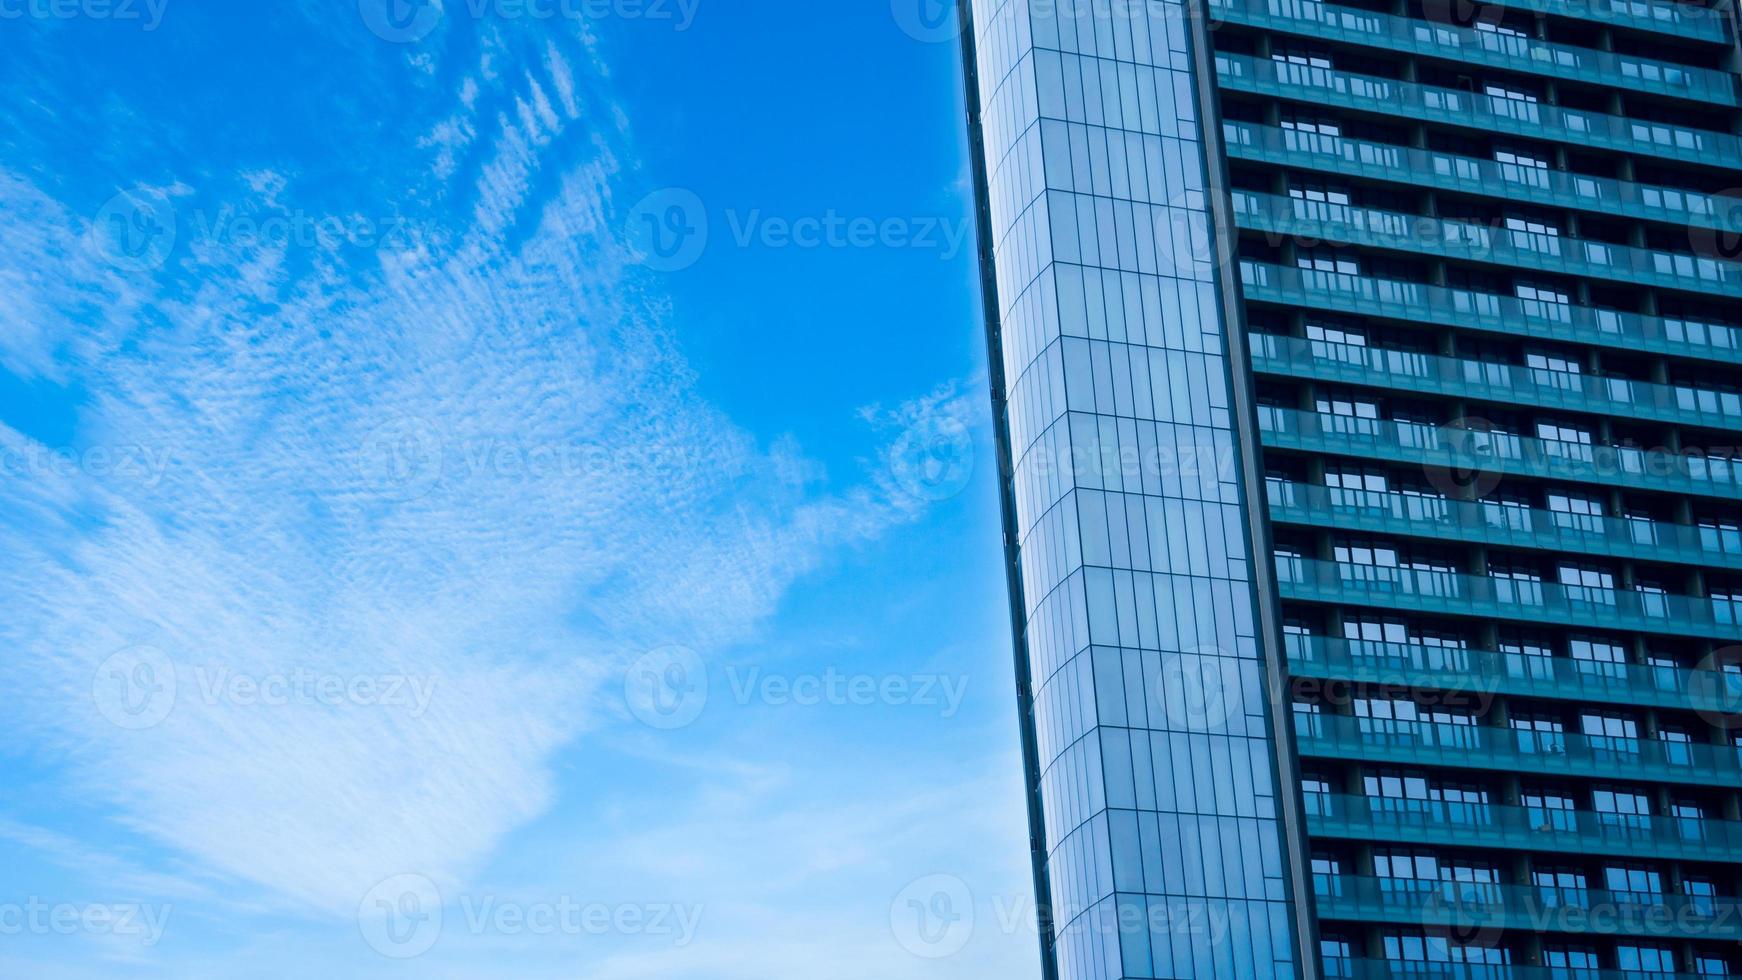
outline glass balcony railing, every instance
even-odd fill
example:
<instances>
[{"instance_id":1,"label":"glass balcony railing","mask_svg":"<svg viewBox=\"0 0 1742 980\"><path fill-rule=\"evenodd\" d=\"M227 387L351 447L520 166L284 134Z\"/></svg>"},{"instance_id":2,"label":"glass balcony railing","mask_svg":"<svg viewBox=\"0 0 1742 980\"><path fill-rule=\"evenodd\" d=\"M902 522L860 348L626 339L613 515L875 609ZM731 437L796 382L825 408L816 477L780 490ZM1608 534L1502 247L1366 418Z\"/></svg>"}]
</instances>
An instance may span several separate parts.
<instances>
[{"instance_id":1,"label":"glass balcony railing","mask_svg":"<svg viewBox=\"0 0 1742 980\"><path fill-rule=\"evenodd\" d=\"M1601 85L1619 85L1628 89L1731 106L1737 105L1735 85L1724 72L1555 43L1498 31L1471 29L1313 0L1211 0L1212 16L1237 24L1492 67Z\"/></svg>"},{"instance_id":2,"label":"glass balcony railing","mask_svg":"<svg viewBox=\"0 0 1742 980\"><path fill-rule=\"evenodd\" d=\"M1686 669L1468 649L1290 634L1285 638L1289 672L1296 676L1487 695L1500 694L1696 711L1718 719L1742 719L1742 674L1726 669Z\"/></svg>"},{"instance_id":3,"label":"glass balcony railing","mask_svg":"<svg viewBox=\"0 0 1742 980\"><path fill-rule=\"evenodd\" d=\"M1306 412L1260 405L1258 415L1264 447L1376 459L1442 469L1461 474L1481 473L1571 480L1672 493L1685 493L1732 500L1742 499L1742 461L1667 451L1558 442L1469 429Z\"/></svg>"},{"instance_id":4,"label":"glass balcony railing","mask_svg":"<svg viewBox=\"0 0 1742 980\"><path fill-rule=\"evenodd\" d=\"M1215 54L1220 84L1227 89L1539 139L1550 139L1576 145L1728 168L1742 167L1742 140L1733 134L1694 129L1628 117L1605 115L1527 101L1223 52Z\"/></svg>"},{"instance_id":5,"label":"glass balcony railing","mask_svg":"<svg viewBox=\"0 0 1742 980\"><path fill-rule=\"evenodd\" d=\"M1223 123L1224 141L1232 157L1282 166L1305 167L1340 174L1491 197L1731 232L1742 232L1742 199L1450 154L1442 152L1230 120Z\"/></svg>"},{"instance_id":6,"label":"glass balcony railing","mask_svg":"<svg viewBox=\"0 0 1742 980\"><path fill-rule=\"evenodd\" d=\"M1241 229L1314 242L1330 241L1565 275L1586 276L1633 284L1666 287L1742 298L1742 264L1685 253L1642 249L1513 228L1237 190L1231 194L1236 221Z\"/></svg>"},{"instance_id":7,"label":"glass balcony railing","mask_svg":"<svg viewBox=\"0 0 1742 980\"><path fill-rule=\"evenodd\" d=\"M1357 275L1295 268L1243 259L1240 269L1246 300L1295 305L1315 309L1491 332L1532 338L1591 344L1733 364L1742 359L1742 329L1720 324L1656 317Z\"/></svg>"},{"instance_id":8,"label":"glass balcony railing","mask_svg":"<svg viewBox=\"0 0 1742 980\"><path fill-rule=\"evenodd\" d=\"M1742 909L1734 898L1631 892L1614 892L1591 888L1509 885L1467 881L1366 877L1314 873L1314 889L1319 918L1450 927L1463 931L1506 930L1718 940L1742 938Z\"/></svg>"},{"instance_id":9,"label":"glass balcony railing","mask_svg":"<svg viewBox=\"0 0 1742 980\"><path fill-rule=\"evenodd\" d=\"M1632 380L1444 357L1418 353L1256 333L1249 335L1254 369L1263 373L1388 388L1453 397L1660 421L1720 429L1742 429L1742 393L1653 384Z\"/></svg>"},{"instance_id":10,"label":"glass balcony railing","mask_svg":"<svg viewBox=\"0 0 1742 980\"><path fill-rule=\"evenodd\" d=\"M1479 847L1678 860L1742 862L1742 824L1724 821L1412 799L1307 793L1304 799L1310 834L1315 837L1460 847Z\"/></svg>"},{"instance_id":11,"label":"glass balcony railing","mask_svg":"<svg viewBox=\"0 0 1742 980\"><path fill-rule=\"evenodd\" d=\"M1547 623L1603 629L1634 629L1664 634L1742 641L1742 602L1620 589L1586 587L1426 569L1315 560L1283 555L1275 560L1283 597L1296 600L1367 605L1451 615L1494 617L1540 624Z\"/></svg>"},{"instance_id":12,"label":"glass balcony railing","mask_svg":"<svg viewBox=\"0 0 1742 980\"><path fill-rule=\"evenodd\" d=\"M1540 775L1616 780L1656 780L1690 785L1711 784L1734 785L1742 775L1742 749L1724 745L1588 736L1472 725L1460 725L1337 716L1295 711L1294 724L1298 751L1305 757L1516 772Z\"/></svg>"},{"instance_id":13,"label":"glass balcony railing","mask_svg":"<svg viewBox=\"0 0 1742 980\"><path fill-rule=\"evenodd\" d=\"M1419 537L1570 554L1678 562L1701 567L1742 569L1742 534L1728 527L1683 525L1640 518L1613 518L1529 508L1492 500L1469 501L1422 494L1354 490L1273 479L1266 482L1270 518L1277 523Z\"/></svg>"},{"instance_id":14,"label":"glass balcony railing","mask_svg":"<svg viewBox=\"0 0 1742 980\"><path fill-rule=\"evenodd\" d=\"M1611 969L1581 968L1574 969L1504 964L1445 962L1426 960L1380 960L1356 958L1324 957L1321 961L1326 980L1740 980L1736 974L1694 974L1630 971Z\"/></svg>"}]
</instances>

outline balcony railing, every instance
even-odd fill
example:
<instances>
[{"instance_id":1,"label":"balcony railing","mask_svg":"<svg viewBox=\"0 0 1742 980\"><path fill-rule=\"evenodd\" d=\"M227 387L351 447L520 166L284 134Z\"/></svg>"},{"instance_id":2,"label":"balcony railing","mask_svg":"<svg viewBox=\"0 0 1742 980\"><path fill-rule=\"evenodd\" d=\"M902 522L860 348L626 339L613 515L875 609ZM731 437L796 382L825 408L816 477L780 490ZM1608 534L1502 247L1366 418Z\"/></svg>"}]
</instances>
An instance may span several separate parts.
<instances>
[{"instance_id":1,"label":"balcony railing","mask_svg":"<svg viewBox=\"0 0 1742 980\"><path fill-rule=\"evenodd\" d=\"M1742 461L1653 450L1557 442L1469 429L1307 412L1260 405L1259 424L1265 447L1378 459L1461 472L1560 479L1735 500L1742 499Z\"/></svg>"},{"instance_id":2,"label":"balcony railing","mask_svg":"<svg viewBox=\"0 0 1742 980\"><path fill-rule=\"evenodd\" d=\"M1676 860L1742 862L1742 824L1728 821L1638 815L1352 795L1307 793L1304 797L1310 833L1315 837L1459 847L1479 847Z\"/></svg>"},{"instance_id":3,"label":"balcony railing","mask_svg":"<svg viewBox=\"0 0 1742 980\"><path fill-rule=\"evenodd\" d=\"M1742 602L1627 590L1576 586L1412 568L1313 560L1283 555L1275 560L1283 597L1296 600L1366 605L1452 615L1493 617L1533 623L1549 623L1592 628L1633 629L1664 634L1742 641Z\"/></svg>"},{"instance_id":4,"label":"balcony railing","mask_svg":"<svg viewBox=\"0 0 1742 980\"><path fill-rule=\"evenodd\" d=\"M1312 0L1211 0L1213 15L1232 23L1331 40L1600 85L1619 85L1634 90L1731 106L1737 105L1735 86L1727 73L1561 44L1501 32L1470 29Z\"/></svg>"},{"instance_id":5,"label":"balcony railing","mask_svg":"<svg viewBox=\"0 0 1742 980\"><path fill-rule=\"evenodd\" d=\"M1237 223L1241 229L1316 242L1329 241L1557 274L1598 278L1639 285L1658 286L1742 298L1742 264L1687 253L1650 250L1477 223L1237 190L1231 195Z\"/></svg>"},{"instance_id":6,"label":"balcony railing","mask_svg":"<svg viewBox=\"0 0 1742 980\"><path fill-rule=\"evenodd\" d=\"M1329 715L1295 710L1293 717L1298 752L1305 757L1458 768L1612 780L1653 780L1691 785L1734 785L1742 776L1742 749L1727 745L1592 736L1494 727Z\"/></svg>"},{"instance_id":7,"label":"balcony railing","mask_svg":"<svg viewBox=\"0 0 1742 980\"><path fill-rule=\"evenodd\" d=\"M1742 532L1714 526L1696 527L1640 518L1613 518L1528 508L1492 500L1468 501L1419 494L1357 490L1271 479L1266 483L1270 517L1276 523L1420 537L1562 553L1677 562L1703 567L1742 569Z\"/></svg>"},{"instance_id":8,"label":"balcony railing","mask_svg":"<svg viewBox=\"0 0 1742 980\"><path fill-rule=\"evenodd\" d=\"M1726 168L1742 167L1742 140L1733 134L1687 128L1628 117L1606 115L1514 99L1223 52L1215 54L1220 84L1227 89L1496 132Z\"/></svg>"},{"instance_id":9,"label":"balcony railing","mask_svg":"<svg viewBox=\"0 0 1742 980\"><path fill-rule=\"evenodd\" d=\"M1687 669L1435 646L1350 640L1318 636L1289 635L1286 644L1289 672L1295 676L1488 695L1497 694L1697 711L1711 716L1742 719L1742 674L1722 669Z\"/></svg>"},{"instance_id":10,"label":"balcony railing","mask_svg":"<svg viewBox=\"0 0 1742 980\"><path fill-rule=\"evenodd\" d=\"M1650 316L1358 275L1294 268L1243 259L1241 271L1245 299L1540 339L1591 344L1733 364L1742 359L1742 329L1725 325Z\"/></svg>"},{"instance_id":11,"label":"balcony railing","mask_svg":"<svg viewBox=\"0 0 1742 980\"><path fill-rule=\"evenodd\" d=\"M1306 167L1339 174L1503 199L1731 232L1742 231L1742 199L1537 167L1467 157L1436 151L1229 120L1223 126L1226 147L1232 157L1283 166Z\"/></svg>"},{"instance_id":12,"label":"balcony railing","mask_svg":"<svg viewBox=\"0 0 1742 980\"><path fill-rule=\"evenodd\" d=\"M1353 958L1326 957L1321 960L1326 980L1738 980L1738 975L1666 973L1583 968L1573 969L1501 964L1397 960L1393 961Z\"/></svg>"},{"instance_id":13,"label":"balcony railing","mask_svg":"<svg viewBox=\"0 0 1742 980\"><path fill-rule=\"evenodd\" d=\"M1475 882L1314 874L1315 903L1320 918L1455 927L1461 931L1506 930L1686 938L1719 941L1742 937L1742 912L1734 898L1605 891L1601 889L1510 885Z\"/></svg>"},{"instance_id":14,"label":"balcony railing","mask_svg":"<svg viewBox=\"0 0 1742 980\"><path fill-rule=\"evenodd\" d=\"M1661 421L1720 429L1742 429L1742 394L1503 364L1441 357L1420 353L1256 333L1249 336L1254 368L1260 372L1335 382L1377 386L1445 396Z\"/></svg>"}]
</instances>

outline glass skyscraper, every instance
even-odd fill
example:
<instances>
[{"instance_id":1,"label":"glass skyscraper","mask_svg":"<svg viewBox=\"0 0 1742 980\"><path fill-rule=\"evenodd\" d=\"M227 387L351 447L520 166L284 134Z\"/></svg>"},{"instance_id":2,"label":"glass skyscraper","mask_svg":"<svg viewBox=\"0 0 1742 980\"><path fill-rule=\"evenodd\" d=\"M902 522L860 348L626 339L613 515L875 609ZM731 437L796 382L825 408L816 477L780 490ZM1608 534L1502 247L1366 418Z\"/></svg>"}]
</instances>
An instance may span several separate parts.
<instances>
[{"instance_id":1,"label":"glass skyscraper","mask_svg":"<svg viewBox=\"0 0 1742 980\"><path fill-rule=\"evenodd\" d=\"M963 0L963 21L1036 882L1047 976L1068 979L1293 977L1573 980L1742 976L1742 462L1742 114L1736 75L1742 62L1730 0L1517 0L1507 6L1436 0Z\"/></svg>"}]
</instances>

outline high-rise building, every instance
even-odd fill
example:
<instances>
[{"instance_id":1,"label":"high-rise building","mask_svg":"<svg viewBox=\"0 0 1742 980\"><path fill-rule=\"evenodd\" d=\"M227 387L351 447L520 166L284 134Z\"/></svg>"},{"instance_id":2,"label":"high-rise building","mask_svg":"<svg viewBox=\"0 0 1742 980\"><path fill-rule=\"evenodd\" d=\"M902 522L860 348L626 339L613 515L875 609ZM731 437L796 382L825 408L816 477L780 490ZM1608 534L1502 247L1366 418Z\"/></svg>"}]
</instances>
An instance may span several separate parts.
<instances>
[{"instance_id":1,"label":"high-rise building","mask_svg":"<svg viewBox=\"0 0 1742 980\"><path fill-rule=\"evenodd\" d=\"M1729 0L1512 0L962 0L1030 812L1047 976L1062 979L1291 977L1535 980L1742 976L1742 516L1742 150L1737 29Z\"/></svg>"}]
</instances>

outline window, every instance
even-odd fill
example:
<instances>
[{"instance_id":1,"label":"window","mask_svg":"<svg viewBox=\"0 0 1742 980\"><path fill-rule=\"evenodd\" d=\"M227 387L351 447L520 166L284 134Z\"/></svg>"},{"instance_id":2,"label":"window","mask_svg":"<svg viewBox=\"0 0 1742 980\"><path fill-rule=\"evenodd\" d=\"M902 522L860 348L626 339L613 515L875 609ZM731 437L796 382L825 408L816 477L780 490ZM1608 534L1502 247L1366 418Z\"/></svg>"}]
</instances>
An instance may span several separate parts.
<instances>
[{"instance_id":1,"label":"window","mask_svg":"<svg viewBox=\"0 0 1742 980\"><path fill-rule=\"evenodd\" d=\"M1545 285L1526 283L1517 283L1514 288L1514 294L1518 298L1529 303L1546 303L1564 306L1570 303L1569 295L1565 292Z\"/></svg>"},{"instance_id":2,"label":"window","mask_svg":"<svg viewBox=\"0 0 1742 980\"><path fill-rule=\"evenodd\" d=\"M1367 347L1367 339L1364 333L1353 328L1327 324L1308 320L1305 324L1305 336L1309 341L1358 347Z\"/></svg>"},{"instance_id":3,"label":"window","mask_svg":"<svg viewBox=\"0 0 1742 980\"><path fill-rule=\"evenodd\" d=\"M1281 119L1280 124L1283 129L1303 133L1327 137L1340 137L1343 131L1339 122L1323 117L1311 117L1296 115L1288 115Z\"/></svg>"},{"instance_id":4,"label":"window","mask_svg":"<svg viewBox=\"0 0 1742 980\"><path fill-rule=\"evenodd\" d=\"M1627 817L1650 817L1651 810L1648 798L1643 794L1620 788L1610 787L1599 787L1592 790L1593 810L1599 814Z\"/></svg>"},{"instance_id":5,"label":"window","mask_svg":"<svg viewBox=\"0 0 1742 980\"><path fill-rule=\"evenodd\" d=\"M1606 510L1603 502L1595 496L1579 492L1550 490L1546 497L1549 511L1554 514L1554 523L1562 528L1590 533L1603 533Z\"/></svg>"},{"instance_id":6,"label":"window","mask_svg":"<svg viewBox=\"0 0 1742 980\"><path fill-rule=\"evenodd\" d=\"M1272 55L1273 61L1283 64L1297 66L1325 69L1330 69L1332 65L1330 56L1298 49L1289 49L1285 48L1275 51Z\"/></svg>"},{"instance_id":7,"label":"window","mask_svg":"<svg viewBox=\"0 0 1742 980\"><path fill-rule=\"evenodd\" d=\"M1485 20L1477 20L1474 26L1476 30L1492 34L1508 37L1525 38L1529 36L1526 32L1513 27L1495 23L1491 23Z\"/></svg>"},{"instance_id":8,"label":"window","mask_svg":"<svg viewBox=\"0 0 1742 980\"><path fill-rule=\"evenodd\" d=\"M1662 873L1637 865L1605 866L1604 873L1604 886L1609 891L1623 894L1661 896L1663 892Z\"/></svg>"},{"instance_id":9,"label":"window","mask_svg":"<svg viewBox=\"0 0 1742 980\"><path fill-rule=\"evenodd\" d=\"M1327 468L1325 475L1325 485L1330 488L1375 493L1384 493L1389 491L1389 482L1386 475L1381 471L1376 470L1349 468Z\"/></svg>"},{"instance_id":10,"label":"window","mask_svg":"<svg viewBox=\"0 0 1742 980\"><path fill-rule=\"evenodd\" d=\"M1490 946L1468 946L1449 941L1445 936L1404 933L1387 933L1382 938L1385 958L1392 963L1459 963L1494 965L1505 965L1511 962L1510 951L1502 947ZM1484 972L1471 971L1470 976L1487 976ZM1407 975L1416 975L1411 970Z\"/></svg>"},{"instance_id":11,"label":"window","mask_svg":"<svg viewBox=\"0 0 1742 980\"><path fill-rule=\"evenodd\" d=\"M1371 420L1380 419L1379 405L1375 402L1353 398L1337 398L1319 397L1316 403L1317 412L1324 414Z\"/></svg>"},{"instance_id":12,"label":"window","mask_svg":"<svg viewBox=\"0 0 1742 980\"><path fill-rule=\"evenodd\" d=\"M1537 437L1544 440L1589 445L1593 442L1591 431L1573 425L1550 422L1539 422L1536 427Z\"/></svg>"},{"instance_id":13,"label":"window","mask_svg":"<svg viewBox=\"0 0 1742 980\"><path fill-rule=\"evenodd\" d=\"M1320 249L1320 250L1298 252L1296 262L1298 267L1304 270L1349 275L1359 275L1359 265L1355 259Z\"/></svg>"},{"instance_id":14,"label":"window","mask_svg":"<svg viewBox=\"0 0 1742 980\"><path fill-rule=\"evenodd\" d=\"M1320 938L1319 946L1324 975L1328 978L1343 980L1354 977L1353 954L1353 944L1347 939L1327 935Z\"/></svg>"},{"instance_id":15,"label":"window","mask_svg":"<svg viewBox=\"0 0 1742 980\"><path fill-rule=\"evenodd\" d=\"M1399 554L1396 548L1388 545L1373 543L1358 543L1351 542L1337 544L1334 549L1335 558L1337 562L1384 567L1396 567L1400 565Z\"/></svg>"},{"instance_id":16,"label":"window","mask_svg":"<svg viewBox=\"0 0 1742 980\"><path fill-rule=\"evenodd\" d=\"M1508 725L1516 734L1520 751L1556 755L1565 754L1565 726L1560 720L1551 716L1526 713L1512 715Z\"/></svg>"},{"instance_id":17,"label":"window","mask_svg":"<svg viewBox=\"0 0 1742 980\"><path fill-rule=\"evenodd\" d=\"M1543 952L1543 964L1553 971L1588 971L1595 976L1600 966L1596 951L1588 947L1556 946L1547 946Z\"/></svg>"},{"instance_id":18,"label":"window","mask_svg":"<svg viewBox=\"0 0 1742 980\"><path fill-rule=\"evenodd\" d=\"M1569 638L1569 651L1577 671L1584 676L1617 679L1625 677L1627 660L1624 648L1618 644L1604 640L1574 635Z\"/></svg>"},{"instance_id":19,"label":"window","mask_svg":"<svg viewBox=\"0 0 1742 980\"><path fill-rule=\"evenodd\" d=\"M1599 567L1569 564L1561 564L1558 569L1558 579L1561 585L1571 588L1612 590L1616 587L1613 573Z\"/></svg>"},{"instance_id":20,"label":"window","mask_svg":"<svg viewBox=\"0 0 1742 980\"><path fill-rule=\"evenodd\" d=\"M1558 867L1553 865L1539 865L1532 873L1532 882L1535 886L1540 900L1545 906L1551 908L1587 905L1588 879L1583 872L1575 868ZM1556 964L1545 949L1545 963L1552 965L1575 966L1575 962L1564 962ZM1588 962L1590 966L1595 967L1595 958L1593 953Z\"/></svg>"},{"instance_id":21,"label":"window","mask_svg":"<svg viewBox=\"0 0 1742 980\"><path fill-rule=\"evenodd\" d=\"M1318 204L1345 206L1351 205L1351 196L1347 190L1319 182L1297 181L1291 183L1288 190L1289 196L1295 200Z\"/></svg>"},{"instance_id":22,"label":"window","mask_svg":"<svg viewBox=\"0 0 1742 980\"><path fill-rule=\"evenodd\" d=\"M1586 737L1609 740L1614 739L1637 740L1639 736L1637 721L1619 713L1599 712L1587 712L1581 716L1581 730Z\"/></svg>"},{"instance_id":23,"label":"window","mask_svg":"<svg viewBox=\"0 0 1742 980\"><path fill-rule=\"evenodd\" d=\"M1534 103L1538 101L1537 96L1521 89L1511 88L1505 85L1493 83L1489 83L1484 86L1484 94L1496 99L1502 99L1521 102Z\"/></svg>"},{"instance_id":24,"label":"window","mask_svg":"<svg viewBox=\"0 0 1742 980\"><path fill-rule=\"evenodd\" d=\"M1527 168L1533 170L1547 170L1549 165L1546 160L1528 153L1501 148L1497 148L1493 153L1493 159L1504 166Z\"/></svg>"},{"instance_id":25,"label":"window","mask_svg":"<svg viewBox=\"0 0 1742 980\"><path fill-rule=\"evenodd\" d=\"M1698 913L1710 916L1716 912L1717 885L1712 880L1700 877L1688 877L1683 880L1682 891L1689 899L1689 905Z\"/></svg>"},{"instance_id":26,"label":"window","mask_svg":"<svg viewBox=\"0 0 1742 980\"><path fill-rule=\"evenodd\" d=\"M1532 828L1545 829L1572 830L1576 828L1576 806L1574 800L1564 792L1539 787L1526 789L1520 797Z\"/></svg>"}]
</instances>

